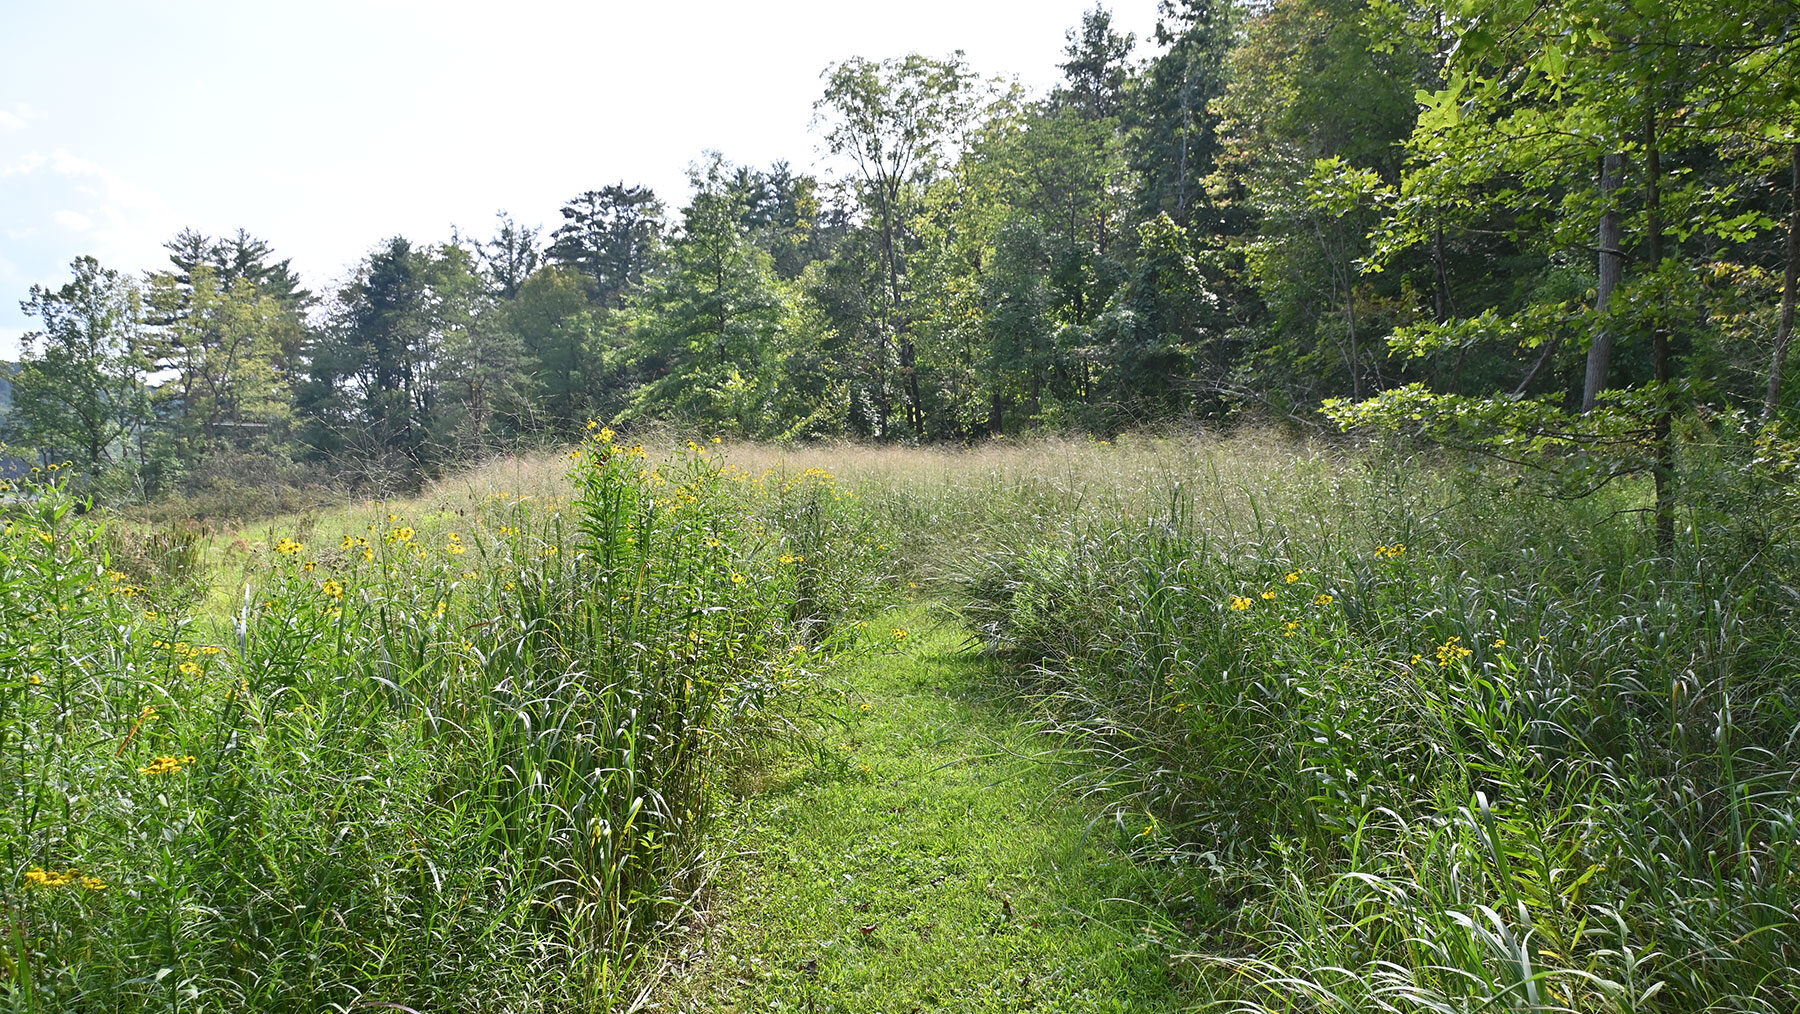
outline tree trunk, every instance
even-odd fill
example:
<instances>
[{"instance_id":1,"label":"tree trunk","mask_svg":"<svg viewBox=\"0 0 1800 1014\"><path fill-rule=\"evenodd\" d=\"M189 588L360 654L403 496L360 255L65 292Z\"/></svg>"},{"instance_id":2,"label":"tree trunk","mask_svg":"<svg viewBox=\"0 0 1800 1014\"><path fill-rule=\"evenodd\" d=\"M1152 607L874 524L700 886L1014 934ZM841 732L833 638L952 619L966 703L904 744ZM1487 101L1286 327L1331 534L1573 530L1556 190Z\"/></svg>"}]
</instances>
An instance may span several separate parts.
<instances>
[{"instance_id":1,"label":"tree trunk","mask_svg":"<svg viewBox=\"0 0 1800 1014\"><path fill-rule=\"evenodd\" d=\"M893 206L898 197L898 181L882 180L879 185L883 196L883 246L888 285L887 312L881 330L882 337L878 349L876 383L880 418L880 438L887 439L891 410L886 375L887 345L891 339L900 353L903 368L909 343L902 340L899 334L900 295L895 237L896 226ZM910 423L913 412L909 403L908 416Z\"/></svg>"},{"instance_id":2,"label":"tree trunk","mask_svg":"<svg viewBox=\"0 0 1800 1014\"><path fill-rule=\"evenodd\" d=\"M1351 362L1351 379L1354 399L1360 401L1364 396L1360 360L1358 325L1356 311L1354 285L1356 274L1354 265L1345 265L1346 320Z\"/></svg>"},{"instance_id":3,"label":"tree trunk","mask_svg":"<svg viewBox=\"0 0 1800 1014\"><path fill-rule=\"evenodd\" d=\"M1796 306L1796 289L1800 282L1800 143L1790 147L1791 163L1791 199L1790 226L1787 241L1784 287L1776 338L1771 360L1770 375L1763 413L1764 420L1772 420L1779 406L1785 361L1793 335Z\"/></svg>"},{"instance_id":4,"label":"tree trunk","mask_svg":"<svg viewBox=\"0 0 1800 1014\"><path fill-rule=\"evenodd\" d=\"M1184 221L1186 219L1189 133L1189 123L1191 115L1191 102L1190 79L1192 68L1192 58L1189 54L1184 64L1183 79L1181 91L1181 138L1178 159L1177 202L1177 221Z\"/></svg>"},{"instance_id":5,"label":"tree trunk","mask_svg":"<svg viewBox=\"0 0 1800 1014\"><path fill-rule=\"evenodd\" d=\"M1434 293L1434 315L1437 323L1443 324L1449 321L1453 312L1444 241L1444 230L1439 224L1434 230L1434 237L1432 254L1435 278Z\"/></svg>"},{"instance_id":6,"label":"tree trunk","mask_svg":"<svg viewBox=\"0 0 1800 1014\"><path fill-rule=\"evenodd\" d=\"M1653 468L1655 484L1655 527L1658 550L1667 555L1672 549L1674 538L1674 452L1672 438L1673 407L1668 386L1671 379L1671 360L1668 328L1658 324L1652 331L1654 376L1659 388L1653 434L1655 461ZM1653 109L1645 117L1646 163L1646 221L1652 270L1659 269L1665 257L1663 225L1660 215L1660 166L1656 117Z\"/></svg>"},{"instance_id":7,"label":"tree trunk","mask_svg":"<svg viewBox=\"0 0 1800 1014\"><path fill-rule=\"evenodd\" d=\"M1619 153L1605 155L1602 164L1600 192L1605 209L1598 228L1598 278L1594 308L1597 316L1608 312L1612 296L1622 276L1621 221L1616 201L1624 159ZM1591 344L1587 358L1581 409L1585 413L1592 410L1608 379L1613 343L1613 336L1603 321Z\"/></svg>"}]
</instances>

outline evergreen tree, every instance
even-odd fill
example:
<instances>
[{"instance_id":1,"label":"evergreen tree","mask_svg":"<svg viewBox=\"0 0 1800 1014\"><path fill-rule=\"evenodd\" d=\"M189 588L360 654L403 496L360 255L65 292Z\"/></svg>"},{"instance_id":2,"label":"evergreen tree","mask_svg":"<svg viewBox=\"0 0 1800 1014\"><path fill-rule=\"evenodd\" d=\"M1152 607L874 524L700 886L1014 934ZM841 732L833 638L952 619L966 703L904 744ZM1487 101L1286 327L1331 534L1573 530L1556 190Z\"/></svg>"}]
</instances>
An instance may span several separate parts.
<instances>
[{"instance_id":1,"label":"evergreen tree","mask_svg":"<svg viewBox=\"0 0 1800 1014\"><path fill-rule=\"evenodd\" d=\"M506 212L496 212L497 228L492 239L480 243L477 247L484 271L494 294L501 299L514 299L529 277L536 271L542 257L538 244L539 229L520 226Z\"/></svg>"},{"instance_id":2,"label":"evergreen tree","mask_svg":"<svg viewBox=\"0 0 1800 1014\"><path fill-rule=\"evenodd\" d=\"M546 256L551 261L574 268L590 279L592 301L603 308L616 309L623 306L626 295L642 278L651 265L662 239L663 207L652 191L644 187L626 187L622 182L594 191L585 191L560 209L565 223L554 232Z\"/></svg>"},{"instance_id":3,"label":"evergreen tree","mask_svg":"<svg viewBox=\"0 0 1800 1014\"><path fill-rule=\"evenodd\" d=\"M653 278L633 304L630 351L634 372L642 379L626 417L670 418L747 435L771 432L777 422L767 413L777 385L777 346L784 305L769 254L751 242L743 225L748 206L730 168L716 155L690 172L695 194L682 213L682 224L670 250L669 270Z\"/></svg>"}]
</instances>

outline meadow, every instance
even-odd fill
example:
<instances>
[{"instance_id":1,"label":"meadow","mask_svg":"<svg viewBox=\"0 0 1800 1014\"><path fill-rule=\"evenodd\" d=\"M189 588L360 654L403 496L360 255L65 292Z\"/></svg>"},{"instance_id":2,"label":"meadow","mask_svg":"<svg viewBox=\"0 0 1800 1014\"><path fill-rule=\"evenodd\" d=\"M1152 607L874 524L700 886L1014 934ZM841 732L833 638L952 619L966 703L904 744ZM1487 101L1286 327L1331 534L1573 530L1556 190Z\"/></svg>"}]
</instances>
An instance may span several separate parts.
<instances>
[{"instance_id":1,"label":"meadow","mask_svg":"<svg viewBox=\"0 0 1800 1014\"><path fill-rule=\"evenodd\" d=\"M1268 434L996 444L961 455L858 450L835 458L876 513L938 548L919 561L920 579L954 600L1018 700L1080 758L1068 781L1107 814L1142 865L1166 875L1152 902L1157 923L1185 931L1167 958L1187 976L1194 1008L1254 1011L1791 1011L1800 1008L1800 686L1795 667L1800 560L1791 456L1722 431L1697 435L1682 463L1680 539L1661 554L1646 519L1647 480L1572 499L1508 468L1414 446L1306 446Z\"/></svg>"},{"instance_id":2,"label":"meadow","mask_svg":"<svg viewBox=\"0 0 1800 1014\"><path fill-rule=\"evenodd\" d=\"M1625 482L1574 500L1545 494L1503 467L1398 445L1310 444L1259 432L993 442L968 450L696 443L647 452L598 431L570 456L507 460L454 477L405 505L351 505L212 532L85 513L52 483L10 506L0 573L0 849L0 992L13 1010L619 1009L658 1004L660 946L703 905L733 906L702 888L756 772L777 755L861 799L857 769L827 759L850 661L877 684L903 632L874 617L905 598L957 617L932 643L986 661L968 677L1029 726L1094 832L1135 870L1125 899L1187 1007L1247 1011L1793 1011L1800 1003L1796 622L1800 550L1791 477L1722 438L1684 459L1681 539L1660 554L1643 512L1649 491ZM901 729L896 743L955 737L936 713L930 735Z\"/></svg>"},{"instance_id":3,"label":"meadow","mask_svg":"<svg viewBox=\"0 0 1800 1014\"><path fill-rule=\"evenodd\" d=\"M641 944L686 905L717 764L747 744L792 733L818 688L812 660L832 651L840 617L878 571L876 540L830 477L818 472L766 478L715 466L701 445L657 459L599 429L532 493L472 485L391 510L375 505L270 524L266 539L233 532L208 540L191 526L152 530L83 507L49 476L9 506L1 560L0 843L0 993L13 1011L324 1010L389 1003L422 1010L608 1010L631 984Z\"/></svg>"}]
</instances>

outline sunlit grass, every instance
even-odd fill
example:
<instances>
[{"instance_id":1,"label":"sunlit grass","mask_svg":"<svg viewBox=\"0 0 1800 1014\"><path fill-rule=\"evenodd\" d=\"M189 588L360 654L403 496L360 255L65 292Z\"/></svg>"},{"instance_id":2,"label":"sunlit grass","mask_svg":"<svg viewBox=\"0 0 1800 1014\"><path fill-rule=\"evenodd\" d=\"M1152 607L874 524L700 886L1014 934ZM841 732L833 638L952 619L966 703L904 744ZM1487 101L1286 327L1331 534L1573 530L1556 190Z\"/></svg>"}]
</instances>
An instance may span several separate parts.
<instances>
[{"instance_id":1,"label":"sunlit grass","mask_svg":"<svg viewBox=\"0 0 1800 1014\"><path fill-rule=\"evenodd\" d=\"M868 586L857 569L876 540L827 476L765 489L723 470L699 447L662 460L596 436L521 492L479 482L405 503L355 505L137 552L158 533L79 511L54 485L10 506L0 561L0 785L0 913L0 994L17 1010L316 1010L382 1003L416 1009L610 1009L634 980L642 943L684 910L718 760L805 717L814 688L810 666L851 628L836 621ZM809 592L828 575L835 596Z\"/></svg>"},{"instance_id":2,"label":"sunlit grass","mask_svg":"<svg viewBox=\"0 0 1800 1014\"><path fill-rule=\"evenodd\" d=\"M1094 760L1086 785L1097 801L1154 818L1144 860L1187 871L1197 932L1190 945L1204 1000L1243 1010L1794 1010L1800 949L1795 715L1800 713L1791 666L1800 546L1766 538L1769 497L1694 461L1687 535L1672 558L1658 558L1639 513L1643 491L1629 487L1566 503L1512 493L1503 470L1389 452L1229 454L1227 462L1184 450L1140 462L1123 483L1104 471L1066 491L1010 479L989 483L985 496L1008 506L989 512L961 584L970 617L1014 667L1018 687ZM944 484L941 497L969 517L971 497ZM1718 497L1735 488L1737 508L1722 509Z\"/></svg>"},{"instance_id":3,"label":"sunlit grass","mask_svg":"<svg viewBox=\"0 0 1800 1014\"><path fill-rule=\"evenodd\" d=\"M21 930L0 942L0 978L15 1009L289 1009L358 1000L477 1009L604 1009L637 974L643 936L686 910L697 843L730 757L768 731L795 728L816 704L810 667L846 635L838 618L886 597L944 595L1003 664L992 679L1087 758L1071 783L1109 815L1138 861L1172 878L1155 918L1182 929L1197 1004L1249 1010L1793 1010L1800 955L1794 657L1800 551L1773 511L1792 499L1723 459L1686 461L1683 537L1670 557L1656 556L1631 485L1573 502L1522 495L1503 468L1387 449L1297 444L1267 432L1060 440L931 449L670 443L671 454L621 457L590 439L573 480L570 451L493 462L404 502L360 503L223 530L151 529L78 514L57 497L12 505L0 581L7 633L0 647L2 904Z\"/></svg>"}]
</instances>

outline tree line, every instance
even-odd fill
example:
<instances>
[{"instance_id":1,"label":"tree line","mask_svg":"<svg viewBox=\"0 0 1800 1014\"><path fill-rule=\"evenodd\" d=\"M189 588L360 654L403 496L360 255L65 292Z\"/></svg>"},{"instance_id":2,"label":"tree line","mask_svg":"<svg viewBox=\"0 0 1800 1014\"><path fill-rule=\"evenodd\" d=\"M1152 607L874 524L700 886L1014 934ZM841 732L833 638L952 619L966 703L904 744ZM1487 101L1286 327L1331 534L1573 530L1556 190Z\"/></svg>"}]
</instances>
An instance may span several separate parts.
<instances>
[{"instance_id":1,"label":"tree line","mask_svg":"<svg viewBox=\"0 0 1800 1014\"><path fill-rule=\"evenodd\" d=\"M27 338L5 424L10 443L112 475L138 496L165 495L221 455L324 462L371 477L419 476L520 442L568 440L592 418L623 426L659 421L744 437L964 441L1045 427L1098 432L1247 410L1297 421L1406 426L1491 451L1626 448L1614 457L1668 481L1678 434L1696 417L1730 411L1774 422L1795 409L1785 378L1800 250L1800 9L1790 0L1163 0L1153 39L1124 36L1099 6L1068 31L1060 84L1041 96L978 73L961 56L842 60L824 71L815 128L842 170L829 180L786 164L743 167L711 152L690 167L691 194L680 208L623 181L574 196L549 231L499 215L490 235L429 243L396 236L368 252L344 284L312 294L262 240L184 232L168 243L169 266L137 277L79 258L66 285L34 288L23 306L41 325Z\"/></svg>"}]
</instances>

